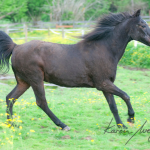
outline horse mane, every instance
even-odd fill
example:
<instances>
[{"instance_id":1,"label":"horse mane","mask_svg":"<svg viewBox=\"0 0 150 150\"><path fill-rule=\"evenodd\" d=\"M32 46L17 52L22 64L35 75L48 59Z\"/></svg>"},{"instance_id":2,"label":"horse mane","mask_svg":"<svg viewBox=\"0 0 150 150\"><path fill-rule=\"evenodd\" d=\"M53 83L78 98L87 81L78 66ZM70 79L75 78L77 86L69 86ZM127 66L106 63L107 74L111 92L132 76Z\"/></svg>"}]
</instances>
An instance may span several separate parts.
<instances>
[{"instance_id":1,"label":"horse mane","mask_svg":"<svg viewBox=\"0 0 150 150\"><path fill-rule=\"evenodd\" d=\"M106 16L99 20L94 30L81 37L83 40L88 42L91 41L95 41L105 38L109 37L115 27L116 26L121 23L127 19L133 17L127 12L122 12L124 13L112 14L112 13Z\"/></svg>"}]
</instances>

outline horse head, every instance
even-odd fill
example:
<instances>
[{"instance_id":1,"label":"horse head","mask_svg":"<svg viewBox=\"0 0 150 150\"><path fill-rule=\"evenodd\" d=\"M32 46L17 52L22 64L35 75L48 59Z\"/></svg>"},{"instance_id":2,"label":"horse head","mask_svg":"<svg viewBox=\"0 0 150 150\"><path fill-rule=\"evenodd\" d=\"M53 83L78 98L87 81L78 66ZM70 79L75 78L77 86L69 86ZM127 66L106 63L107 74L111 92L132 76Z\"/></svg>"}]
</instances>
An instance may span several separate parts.
<instances>
[{"instance_id":1,"label":"horse head","mask_svg":"<svg viewBox=\"0 0 150 150\"><path fill-rule=\"evenodd\" d=\"M147 23L145 23L147 22L143 20L140 15L141 11L140 9L136 11L132 16L130 22L131 27L129 32L129 36L130 36L132 40L136 40L145 44L149 46L150 46L150 29Z\"/></svg>"}]
</instances>

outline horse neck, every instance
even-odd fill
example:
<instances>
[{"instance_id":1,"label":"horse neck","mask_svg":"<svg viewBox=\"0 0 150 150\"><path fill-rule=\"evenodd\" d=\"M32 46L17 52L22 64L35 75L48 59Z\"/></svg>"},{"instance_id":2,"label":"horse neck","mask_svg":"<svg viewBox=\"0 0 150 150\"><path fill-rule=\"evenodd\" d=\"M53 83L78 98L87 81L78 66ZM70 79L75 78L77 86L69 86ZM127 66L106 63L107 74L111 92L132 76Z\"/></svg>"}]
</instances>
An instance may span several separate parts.
<instances>
[{"instance_id":1,"label":"horse neck","mask_svg":"<svg viewBox=\"0 0 150 150\"><path fill-rule=\"evenodd\" d=\"M123 55L126 47L127 45L131 40L131 39L128 35L128 29L127 31L126 26L118 26L120 27L116 28L112 34L111 38L109 38L108 43L109 46L109 50L115 58L119 61Z\"/></svg>"}]
</instances>

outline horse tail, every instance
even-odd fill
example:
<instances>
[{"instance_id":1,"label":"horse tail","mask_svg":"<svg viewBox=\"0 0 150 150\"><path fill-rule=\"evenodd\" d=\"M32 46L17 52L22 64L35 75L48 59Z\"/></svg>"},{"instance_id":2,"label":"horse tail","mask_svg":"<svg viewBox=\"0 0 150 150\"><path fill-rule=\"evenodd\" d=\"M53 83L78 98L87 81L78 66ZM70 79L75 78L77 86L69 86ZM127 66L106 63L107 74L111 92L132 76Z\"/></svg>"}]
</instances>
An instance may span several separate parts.
<instances>
[{"instance_id":1,"label":"horse tail","mask_svg":"<svg viewBox=\"0 0 150 150\"><path fill-rule=\"evenodd\" d=\"M4 73L2 74L6 74L9 70L9 60L13 50L16 45L12 40L5 32L1 31L0 32L0 71Z\"/></svg>"}]
</instances>

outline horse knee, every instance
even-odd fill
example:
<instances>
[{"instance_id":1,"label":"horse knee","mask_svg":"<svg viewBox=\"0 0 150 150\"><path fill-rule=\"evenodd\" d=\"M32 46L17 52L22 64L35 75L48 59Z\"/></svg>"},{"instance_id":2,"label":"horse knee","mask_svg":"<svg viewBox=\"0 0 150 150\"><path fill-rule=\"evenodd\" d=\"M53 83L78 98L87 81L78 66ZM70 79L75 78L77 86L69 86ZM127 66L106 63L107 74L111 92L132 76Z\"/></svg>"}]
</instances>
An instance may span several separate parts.
<instances>
[{"instance_id":1,"label":"horse knee","mask_svg":"<svg viewBox=\"0 0 150 150\"><path fill-rule=\"evenodd\" d=\"M130 97L125 93L123 96L123 99L126 101L130 101Z\"/></svg>"},{"instance_id":2,"label":"horse knee","mask_svg":"<svg viewBox=\"0 0 150 150\"><path fill-rule=\"evenodd\" d=\"M37 101L36 102L37 106L41 107L41 102Z\"/></svg>"},{"instance_id":3,"label":"horse knee","mask_svg":"<svg viewBox=\"0 0 150 150\"><path fill-rule=\"evenodd\" d=\"M107 81L104 81L100 84L96 86L97 90L104 91L108 91L110 86L111 86L109 82L110 81L105 80Z\"/></svg>"},{"instance_id":4,"label":"horse knee","mask_svg":"<svg viewBox=\"0 0 150 150\"><path fill-rule=\"evenodd\" d=\"M48 104L46 102L42 101L36 101L37 106L41 108L43 108Z\"/></svg>"}]
</instances>

